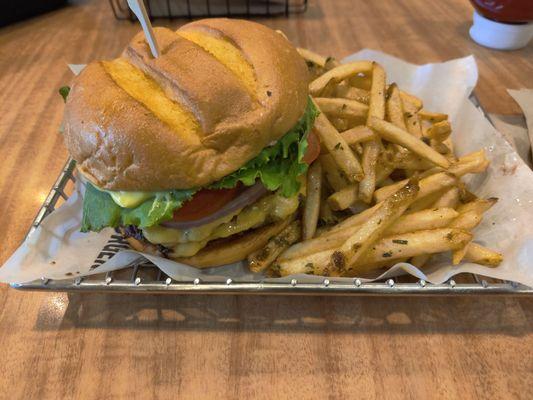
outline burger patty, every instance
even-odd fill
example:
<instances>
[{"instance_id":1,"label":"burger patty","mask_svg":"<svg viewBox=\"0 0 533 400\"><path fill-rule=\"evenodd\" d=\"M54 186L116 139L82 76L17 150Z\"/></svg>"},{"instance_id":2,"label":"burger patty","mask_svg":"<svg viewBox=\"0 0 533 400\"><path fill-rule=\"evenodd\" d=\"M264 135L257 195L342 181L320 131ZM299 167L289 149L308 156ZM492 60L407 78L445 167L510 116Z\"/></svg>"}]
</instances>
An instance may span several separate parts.
<instances>
[{"instance_id":1,"label":"burger patty","mask_svg":"<svg viewBox=\"0 0 533 400\"><path fill-rule=\"evenodd\" d=\"M197 227L186 229L179 229L157 226L143 229L142 233L145 239L152 244L161 245L170 249L173 257L189 257L194 255L211 241L235 235L253 228L257 228L266 224L286 219L297 211L299 204L298 195L286 198L277 193L273 193L242 209L207 224Z\"/></svg>"},{"instance_id":2,"label":"burger patty","mask_svg":"<svg viewBox=\"0 0 533 400\"><path fill-rule=\"evenodd\" d=\"M230 264L243 260L250 254L264 247L271 238L282 232L293 220L295 215L293 215L283 220L239 233L226 238L212 240L194 256L190 257L176 257L172 254L170 249L160 244L156 245L149 242L141 235L141 240L129 235L126 232L126 228L120 228L132 248L138 251L171 259L193 266L200 268L207 268Z\"/></svg>"}]
</instances>

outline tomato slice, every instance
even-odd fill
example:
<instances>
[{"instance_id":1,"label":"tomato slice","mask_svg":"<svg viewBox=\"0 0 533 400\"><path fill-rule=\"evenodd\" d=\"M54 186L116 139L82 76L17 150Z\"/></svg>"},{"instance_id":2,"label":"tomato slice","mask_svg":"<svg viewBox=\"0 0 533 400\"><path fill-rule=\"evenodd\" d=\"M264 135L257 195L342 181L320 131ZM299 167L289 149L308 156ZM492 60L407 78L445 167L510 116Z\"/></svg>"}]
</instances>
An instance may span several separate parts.
<instances>
[{"instance_id":1,"label":"tomato slice","mask_svg":"<svg viewBox=\"0 0 533 400\"><path fill-rule=\"evenodd\" d=\"M186 222L200 219L214 213L219 210L233 199L238 196L242 189L241 184L236 187L231 189L203 189L199 191L188 201L180 208L174 212L173 220L177 222Z\"/></svg>"},{"instance_id":2,"label":"tomato slice","mask_svg":"<svg viewBox=\"0 0 533 400\"><path fill-rule=\"evenodd\" d=\"M174 212L173 220L177 222L187 222L200 219L212 214L219 210L241 193L243 189L242 184L232 189L203 189L199 191L188 201L180 208ZM308 136L308 147L303 159L305 163L310 164L319 156L321 148L318 136L312 130Z\"/></svg>"},{"instance_id":3,"label":"tomato slice","mask_svg":"<svg viewBox=\"0 0 533 400\"><path fill-rule=\"evenodd\" d=\"M319 156L321 149L319 136L312 131L311 131L308 136L307 140L308 144L307 150L302 160L309 165Z\"/></svg>"}]
</instances>

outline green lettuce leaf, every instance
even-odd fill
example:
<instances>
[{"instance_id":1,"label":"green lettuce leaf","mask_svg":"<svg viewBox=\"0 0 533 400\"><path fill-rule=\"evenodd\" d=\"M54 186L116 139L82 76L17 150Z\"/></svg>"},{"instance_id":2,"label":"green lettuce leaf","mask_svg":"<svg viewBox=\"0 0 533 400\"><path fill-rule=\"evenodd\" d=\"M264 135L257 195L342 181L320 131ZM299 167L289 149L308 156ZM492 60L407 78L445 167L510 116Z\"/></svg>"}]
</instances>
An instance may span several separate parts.
<instances>
[{"instance_id":1,"label":"green lettuce leaf","mask_svg":"<svg viewBox=\"0 0 533 400\"><path fill-rule=\"evenodd\" d=\"M283 196L289 197L295 195L301 186L297 178L307 171L308 165L302 161L307 148L307 136L318 113L310 99L304 115L296 125L275 144L262 150L261 153L238 170L208 187L217 189L226 188L233 188L240 182L247 186L251 186L259 179L268 190L272 191L279 190ZM144 228L156 225L171 219L174 211L182 206L185 201L189 200L198 189L162 191L154 193L154 197L133 208L123 208L117 205L108 193L97 189L92 184L87 183L83 207L82 232L93 231L99 231L106 227L115 227L129 225L133 225Z\"/></svg>"},{"instance_id":2,"label":"green lettuce leaf","mask_svg":"<svg viewBox=\"0 0 533 400\"><path fill-rule=\"evenodd\" d=\"M87 182L84 196L82 224L81 231L83 232L94 231L99 231L106 227L116 227L120 225L121 219L121 212L122 208L116 204L108 193L98 190L91 184Z\"/></svg>"},{"instance_id":3,"label":"green lettuce leaf","mask_svg":"<svg viewBox=\"0 0 533 400\"><path fill-rule=\"evenodd\" d=\"M117 205L108 193L99 190L89 183L87 183L84 199L82 225L81 232L98 231L106 227L115 227L129 225L134 225L143 228L153 226L172 219L174 210L180 208L184 202L190 199L196 190L176 190L156 193L155 197L145 201L140 205L134 208L123 208Z\"/></svg>"},{"instance_id":4,"label":"green lettuce leaf","mask_svg":"<svg viewBox=\"0 0 533 400\"><path fill-rule=\"evenodd\" d=\"M233 188L240 182L247 186L253 185L258 178L268 190L274 191L279 189L284 196L289 197L298 192L300 185L297 177L307 171L308 165L302 161L307 148L307 136L313 124L318 112L310 99L305 112L299 122L275 144L262 150L261 153L238 170L209 186L216 189L225 188Z\"/></svg>"}]
</instances>

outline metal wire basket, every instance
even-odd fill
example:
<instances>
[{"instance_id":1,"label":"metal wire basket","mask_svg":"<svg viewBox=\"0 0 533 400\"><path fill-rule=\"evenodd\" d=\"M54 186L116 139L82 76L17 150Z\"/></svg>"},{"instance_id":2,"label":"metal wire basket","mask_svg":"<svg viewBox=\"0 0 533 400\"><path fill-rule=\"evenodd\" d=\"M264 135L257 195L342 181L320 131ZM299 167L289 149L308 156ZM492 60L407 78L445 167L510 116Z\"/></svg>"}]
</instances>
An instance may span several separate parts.
<instances>
[{"instance_id":1,"label":"metal wire basket","mask_svg":"<svg viewBox=\"0 0 533 400\"><path fill-rule=\"evenodd\" d=\"M420 296L437 295L533 295L533 288L514 282L483 278L473 274L463 274L442 284L431 284L424 281L416 281L412 276L405 276L380 282L364 283L356 279L349 283L337 281L333 278L326 278L320 283L300 283L294 279L289 282L239 281L228 277L217 281L204 282L198 278L191 281L176 281L166 275L153 264L146 261L140 261L130 265L125 265L123 269L105 274L95 275L82 278L59 280L43 279L28 283L10 285L14 288L24 290L66 291L71 292L150 293L183 294L243 294L324 295L368 295L399 296L412 295ZM75 180L74 174L75 162L69 159L40 209L30 229L29 234L63 201L68 198L68 188ZM483 112L476 98L472 96L471 101Z\"/></svg>"},{"instance_id":2,"label":"metal wire basket","mask_svg":"<svg viewBox=\"0 0 533 400\"><path fill-rule=\"evenodd\" d=\"M216 17L254 17L287 16L291 14L306 12L307 7L307 0L204 0L200 1L188 0L145 0L146 9L150 18L185 18ZM120 20L128 19L132 21L136 18L128 7L126 0L109 0L113 12L116 18Z\"/></svg>"}]
</instances>

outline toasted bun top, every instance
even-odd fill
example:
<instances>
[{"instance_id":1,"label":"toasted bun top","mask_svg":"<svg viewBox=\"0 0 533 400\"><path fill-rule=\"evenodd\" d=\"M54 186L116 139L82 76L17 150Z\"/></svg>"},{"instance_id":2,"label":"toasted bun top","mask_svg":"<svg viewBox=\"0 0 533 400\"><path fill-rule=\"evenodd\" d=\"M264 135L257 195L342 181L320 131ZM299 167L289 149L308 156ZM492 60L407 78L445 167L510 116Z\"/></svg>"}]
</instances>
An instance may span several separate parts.
<instances>
[{"instance_id":1,"label":"toasted bun top","mask_svg":"<svg viewBox=\"0 0 533 400\"><path fill-rule=\"evenodd\" d=\"M307 66L295 49L283 36L264 26L249 21L230 19L206 19L187 24L175 32L165 28L155 28L155 34L162 54L157 59L152 57L143 33L137 34L117 60L92 62L75 78L67 100L65 115L65 142L80 171L96 185L104 189L150 191L170 189L183 189L207 185L235 171L258 154L265 147L285 134L303 114L307 103Z\"/></svg>"}]
</instances>

